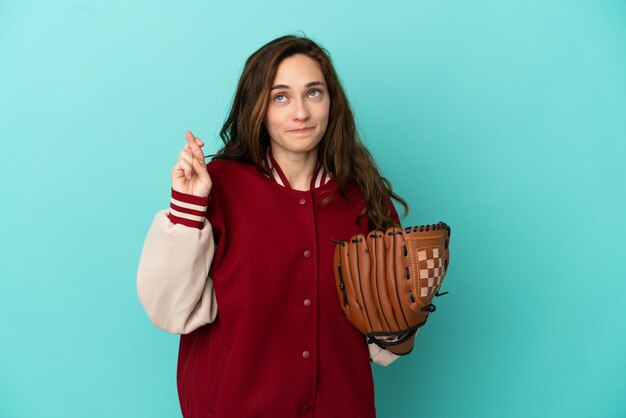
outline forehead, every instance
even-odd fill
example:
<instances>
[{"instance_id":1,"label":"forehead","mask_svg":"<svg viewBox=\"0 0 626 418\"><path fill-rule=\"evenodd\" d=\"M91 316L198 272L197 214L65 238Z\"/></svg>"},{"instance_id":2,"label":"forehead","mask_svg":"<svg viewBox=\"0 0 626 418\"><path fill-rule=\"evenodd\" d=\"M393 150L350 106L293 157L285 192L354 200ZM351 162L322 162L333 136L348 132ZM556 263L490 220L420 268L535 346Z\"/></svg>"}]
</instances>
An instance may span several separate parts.
<instances>
[{"instance_id":1,"label":"forehead","mask_svg":"<svg viewBox=\"0 0 626 418\"><path fill-rule=\"evenodd\" d=\"M293 56L286 58L279 64L273 84L283 84L292 87L298 87L313 81L319 81L324 82L324 76L318 63L313 59L307 56L300 54L298 54Z\"/></svg>"}]
</instances>

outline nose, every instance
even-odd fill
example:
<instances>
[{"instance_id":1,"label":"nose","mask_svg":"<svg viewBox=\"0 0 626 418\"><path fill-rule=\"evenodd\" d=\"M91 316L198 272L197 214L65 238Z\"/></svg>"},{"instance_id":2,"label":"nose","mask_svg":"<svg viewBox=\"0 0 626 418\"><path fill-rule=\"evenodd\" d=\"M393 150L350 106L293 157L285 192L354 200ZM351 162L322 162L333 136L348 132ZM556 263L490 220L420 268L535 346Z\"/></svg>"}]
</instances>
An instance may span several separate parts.
<instances>
[{"instance_id":1,"label":"nose","mask_svg":"<svg viewBox=\"0 0 626 418\"><path fill-rule=\"evenodd\" d=\"M294 120L306 120L310 117L310 113L308 109L307 104L305 100L299 99L301 100L296 100L294 106L294 112L293 116Z\"/></svg>"}]
</instances>

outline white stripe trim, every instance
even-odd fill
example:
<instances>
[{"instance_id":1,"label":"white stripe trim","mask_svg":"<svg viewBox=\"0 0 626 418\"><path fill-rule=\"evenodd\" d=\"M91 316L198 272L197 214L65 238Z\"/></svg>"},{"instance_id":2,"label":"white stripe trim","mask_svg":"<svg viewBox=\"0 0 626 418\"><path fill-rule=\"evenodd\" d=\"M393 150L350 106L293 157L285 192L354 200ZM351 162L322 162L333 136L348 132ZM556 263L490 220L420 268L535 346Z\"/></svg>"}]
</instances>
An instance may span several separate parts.
<instances>
[{"instance_id":1,"label":"white stripe trim","mask_svg":"<svg viewBox=\"0 0 626 418\"><path fill-rule=\"evenodd\" d=\"M272 167L272 172L275 180L278 184L284 187L286 187L285 186L282 180L275 169L273 168Z\"/></svg>"},{"instance_id":2,"label":"white stripe trim","mask_svg":"<svg viewBox=\"0 0 626 418\"><path fill-rule=\"evenodd\" d=\"M185 213L178 211L174 209L170 208L170 213L175 216L177 217L195 221L199 222L203 222L204 218L203 216L198 216Z\"/></svg>"},{"instance_id":3,"label":"white stripe trim","mask_svg":"<svg viewBox=\"0 0 626 418\"><path fill-rule=\"evenodd\" d=\"M207 208L207 206L202 206L189 203L183 202L172 197L171 202L180 207L182 207L193 210L205 212Z\"/></svg>"},{"instance_id":4,"label":"white stripe trim","mask_svg":"<svg viewBox=\"0 0 626 418\"><path fill-rule=\"evenodd\" d=\"M269 148L268 151L266 153L266 161L270 170L273 170L273 166L271 160L269 156Z\"/></svg>"},{"instance_id":5,"label":"white stripe trim","mask_svg":"<svg viewBox=\"0 0 626 418\"><path fill-rule=\"evenodd\" d=\"M315 181L315 183L314 187L316 188L320 187L321 182L323 173L324 172L323 168L320 168L320 170Z\"/></svg>"},{"instance_id":6,"label":"white stripe trim","mask_svg":"<svg viewBox=\"0 0 626 418\"><path fill-rule=\"evenodd\" d=\"M280 185L284 187L286 187L285 186L282 180L278 174L276 169L273 167L272 162L269 156L269 148L266 154L266 160L269 167L276 182Z\"/></svg>"},{"instance_id":7,"label":"white stripe trim","mask_svg":"<svg viewBox=\"0 0 626 418\"><path fill-rule=\"evenodd\" d=\"M324 171L323 167L321 167L315 181L314 188L317 188L328 183L331 178L329 174ZM285 186L277 171L273 166L270 158L269 157L269 149L266 155L266 160L271 172L272 172L273 177L278 184L284 187Z\"/></svg>"}]
</instances>

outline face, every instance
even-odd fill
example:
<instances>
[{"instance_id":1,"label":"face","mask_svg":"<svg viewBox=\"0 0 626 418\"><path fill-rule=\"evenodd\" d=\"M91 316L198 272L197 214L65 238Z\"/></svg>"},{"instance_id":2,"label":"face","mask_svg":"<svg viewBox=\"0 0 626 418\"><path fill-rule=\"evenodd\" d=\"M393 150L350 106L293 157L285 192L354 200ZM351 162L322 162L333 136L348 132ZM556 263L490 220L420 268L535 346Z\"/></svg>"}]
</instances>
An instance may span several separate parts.
<instances>
[{"instance_id":1,"label":"face","mask_svg":"<svg viewBox=\"0 0 626 418\"><path fill-rule=\"evenodd\" d=\"M330 102L325 79L319 66L316 61L302 54L298 54L285 59L279 64L270 94L270 100L265 119L265 125L269 134L273 153L290 154L308 153L316 149L327 128Z\"/></svg>"}]
</instances>

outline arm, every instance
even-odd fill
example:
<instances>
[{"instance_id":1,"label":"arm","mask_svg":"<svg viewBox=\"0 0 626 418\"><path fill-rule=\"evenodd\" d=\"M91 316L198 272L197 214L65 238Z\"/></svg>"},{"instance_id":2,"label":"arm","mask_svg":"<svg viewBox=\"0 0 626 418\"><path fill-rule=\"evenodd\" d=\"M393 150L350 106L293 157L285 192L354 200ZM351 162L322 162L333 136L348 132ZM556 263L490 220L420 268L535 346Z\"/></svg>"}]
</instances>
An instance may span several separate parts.
<instances>
[{"instance_id":1,"label":"arm","mask_svg":"<svg viewBox=\"0 0 626 418\"><path fill-rule=\"evenodd\" d=\"M212 184L205 162L201 147L205 144L188 130L186 136L187 143L180 152L178 161L172 171L172 195L169 213L165 210L158 212L146 237L139 264L137 275L137 289L140 300L152 322L159 328L174 334L188 333L214 320L217 314L217 305L212 281L209 272L215 249L212 226L205 218Z\"/></svg>"},{"instance_id":2,"label":"arm","mask_svg":"<svg viewBox=\"0 0 626 418\"><path fill-rule=\"evenodd\" d=\"M209 271L215 249L211 224L204 217L197 214L205 212L208 198L201 198L173 191L170 210L159 211L156 215L145 239L137 274L137 288L140 301L154 325L161 329L174 334L186 334L214 320L217 314L217 305L212 281Z\"/></svg>"},{"instance_id":3,"label":"arm","mask_svg":"<svg viewBox=\"0 0 626 418\"><path fill-rule=\"evenodd\" d=\"M390 364L398 358L399 356L390 352L390 351L383 349L374 343L368 343L369 356L372 362L378 365L382 366L386 366Z\"/></svg>"}]
</instances>

